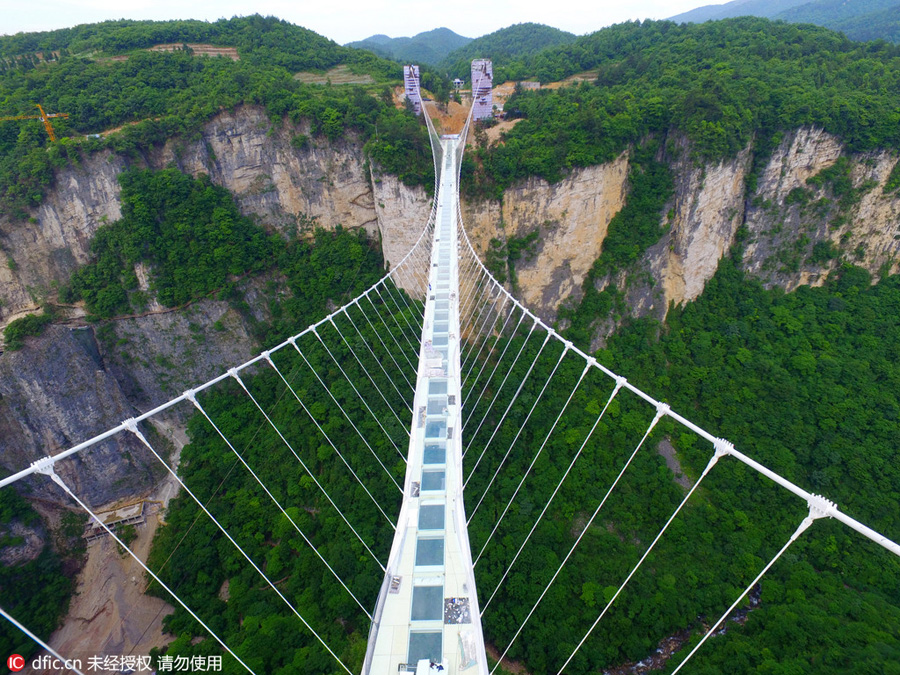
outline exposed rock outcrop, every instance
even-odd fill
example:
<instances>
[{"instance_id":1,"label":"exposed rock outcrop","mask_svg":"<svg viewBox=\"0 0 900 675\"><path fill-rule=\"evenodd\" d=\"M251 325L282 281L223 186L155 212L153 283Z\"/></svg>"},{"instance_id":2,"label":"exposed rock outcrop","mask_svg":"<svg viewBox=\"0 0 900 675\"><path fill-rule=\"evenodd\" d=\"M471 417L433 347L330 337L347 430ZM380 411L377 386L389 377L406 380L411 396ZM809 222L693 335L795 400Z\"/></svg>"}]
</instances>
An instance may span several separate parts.
<instances>
[{"instance_id":1,"label":"exposed rock outcrop","mask_svg":"<svg viewBox=\"0 0 900 675\"><path fill-rule=\"evenodd\" d=\"M579 293L586 274L600 253L610 220L623 206L627 192L628 154L624 153L613 162L576 171L557 184L551 185L542 179L532 178L506 191L502 204L497 202L463 203L463 220L476 250L484 260L492 238L524 237L536 230L540 230L540 238L534 256L517 266L518 281L524 303L546 317L554 314L560 303L574 293Z\"/></svg>"},{"instance_id":2,"label":"exposed rock outcrop","mask_svg":"<svg viewBox=\"0 0 900 675\"><path fill-rule=\"evenodd\" d=\"M747 191L748 176L754 161L750 146L728 161L696 165L686 139L676 139L677 158L670 162L675 178L674 198L659 217L666 234L647 250L629 274L620 274L599 283L615 283L624 294L631 315L664 317L669 306L696 300L739 234L744 231L744 269L767 285L792 290L802 284L822 284L830 271L845 261L867 268L873 275L900 270L900 192L884 194L883 189L898 157L891 153L849 154L836 137L814 128L803 128L787 134L766 162L754 191ZM585 275L600 253L610 220L627 200L627 154L610 163L573 171L556 186L531 178L505 192L502 202L467 203L463 210L466 227L477 250L484 257L492 237L505 240L541 230L534 256L517 264L519 292L524 302L544 318L554 318L559 305L568 298L578 300ZM836 195L834 186L819 175L844 156L852 192ZM615 329L611 322L603 330Z\"/></svg>"},{"instance_id":3,"label":"exposed rock outcrop","mask_svg":"<svg viewBox=\"0 0 900 675\"><path fill-rule=\"evenodd\" d=\"M193 175L204 173L234 193L241 210L264 225L290 234L313 226L362 228L382 238L388 264L397 264L417 238L430 212L430 199L423 189L408 188L392 176L371 174L360 144L351 138L334 143L307 138L308 129L271 121L259 107L243 106L212 119L196 140L173 139L138 161L103 151L57 173L55 184L27 222L0 218L0 295L0 328L55 296L55 288L67 282L73 270L90 259L90 241L99 227L121 216L119 174L132 164L159 169L172 164ZM259 349L245 320L225 302L202 300L180 310L164 310L151 300L149 315L109 322L104 339L97 340L94 329L76 322L84 311L70 307L67 317L76 321L68 327L51 326L42 337L29 339L27 349L0 355L0 466L14 472L35 459L66 449L159 404L249 358ZM61 465L59 469L91 504L102 504L147 488L154 479L157 461L124 433ZM260 284L252 282L241 287L248 305L260 320L267 310ZM56 487L39 478L31 481L42 497L62 502L66 499ZM185 411L173 410L170 422L178 426ZM148 269L138 269L137 274L146 288Z\"/></svg>"}]
</instances>

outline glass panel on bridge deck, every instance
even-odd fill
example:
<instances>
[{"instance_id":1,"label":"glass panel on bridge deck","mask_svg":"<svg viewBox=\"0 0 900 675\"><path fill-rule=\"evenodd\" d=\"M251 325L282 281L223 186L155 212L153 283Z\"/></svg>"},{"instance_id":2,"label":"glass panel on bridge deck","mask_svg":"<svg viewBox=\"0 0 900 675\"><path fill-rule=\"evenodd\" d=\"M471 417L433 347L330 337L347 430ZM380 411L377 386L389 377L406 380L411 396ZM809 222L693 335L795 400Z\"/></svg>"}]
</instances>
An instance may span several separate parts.
<instances>
[{"instance_id":1,"label":"glass panel on bridge deck","mask_svg":"<svg viewBox=\"0 0 900 675\"><path fill-rule=\"evenodd\" d=\"M449 330L449 322L435 322L433 330L434 333L447 333Z\"/></svg>"},{"instance_id":2,"label":"glass panel on bridge deck","mask_svg":"<svg viewBox=\"0 0 900 675\"><path fill-rule=\"evenodd\" d=\"M432 343L434 347L442 347L448 345L448 337L447 333L442 335L432 335Z\"/></svg>"},{"instance_id":3,"label":"glass panel on bridge deck","mask_svg":"<svg viewBox=\"0 0 900 675\"><path fill-rule=\"evenodd\" d=\"M436 586L417 586L413 588L412 602L412 606L410 614L410 620L415 621L442 620L443 616L443 585Z\"/></svg>"},{"instance_id":4,"label":"glass panel on bridge deck","mask_svg":"<svg viewBox=\"0 0 900 675\"><path fill-rule=\"evenodd\" d=\"M444 310L449 310L449 299L440 299L435 301L435 311Z\"/></svg>"},{"instance_id":5,"label":"glass panel on bridge deck","mask_svg":"<svg viewBox=\"0 0 900 675\"><path fill-rule=\"evenodd\" d=\"M445 489L445 472L442 470L427 470L422 473L421 490L424 491L441 491Z\"/></svg>"},{"instance_id":6,"label":"glass panel on bridge deck","mask_svg":"<svg viewBox=\"0 0 900 675\"><path fill-rule=\"evenodd\" d=\"M427 465L444 464L446 463L446 448L441 445L435 444L429 444L424 447L423 463Z\"/></svg>"},{"instance_id":7,"label":"glass panel on bridge deck","mask_svg":"<svg viewBox=\"0 0 900 675\"><path fill-rule=\"evenodd\" d=\"M444 529L445 510L444 504L422 504L419 509L418 530L440 530Z\"/></svg>"},{"instance_id":8,"label":"glass panel on bridge deck","mask_svg":"<svg viewBox=\"0 0 900 675\"><path fill-rule=\"evenodd\" d=\"M442 395L447 394L447 380L442 380L434 379L429 381L428 388L428 392L429 396Z\"/></svg>"},{"instance_id":9,"label":"glass panel on bridge deck","mask_svg":"<svg viewBox=\"0 0 900 675\"><path fill-rule=\"evenodd\" d=\"M444 538L422 538L417 541L415 566L443 566L444 562Z\"/></svg>"},{"instance_id":10,"label":"glass panel on bridge deck","mask_svg":"<svg viewBox=\"0 0 900 675\"><path fill-rule=\"evenodd\" d=\"M438 321L447 321L448 319L448 313L449 312L445 311L440 312L436 311L434 315L435 320Z\"/></svg>"},{"instance_id":11,"label":"glass panel on bridge deck","mask_svg":"<svg viewBox=\"0 0 900 675\"><path fill-rule=\"evenodd\" d=\"M425 437L428 439L442 439L446 437L446 419L434 419L426 421L426 426Z\"/></svg>"},{"instance_id":12,"label":"glass panel on bridge deck","mask_svg":"<svg viewBox=\"0 0 900 675\"><path fill-rule=\"evenodd\" d=\"M409 639L409 647L407 663L414 665L421 659L427 659L432 662L441 662L443 658L442 653L442 631L411 631Z\"/></svg>"},{"instance_id":13,"label":"glass panel on bridge deck","mask_svg":"<svg viewBox=\"0 0 900 675\"><path fill-rule=\"evenodd\" d=\"M427 405L427 412L429 415L434 414L438 415L442 414L446 414L448 403L447 397L436 397L434 398L429 398Z\"/></svg>"}]
</instances>

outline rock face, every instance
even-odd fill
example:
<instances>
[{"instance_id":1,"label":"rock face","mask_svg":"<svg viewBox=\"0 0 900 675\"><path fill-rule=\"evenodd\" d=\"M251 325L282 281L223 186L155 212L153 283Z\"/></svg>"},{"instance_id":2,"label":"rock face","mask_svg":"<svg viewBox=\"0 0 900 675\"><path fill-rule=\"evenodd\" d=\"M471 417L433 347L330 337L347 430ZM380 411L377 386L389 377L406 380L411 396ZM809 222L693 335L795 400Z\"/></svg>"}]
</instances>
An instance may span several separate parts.
<instances>
[{"instance_id":1,"label":"rock face","mask_svg":"<svg viewBox=\"0 0 900 675\"><path fill-rule=\"evenodd\" d=\"M734 242L735 233L743 221L744 211L744 185L751 158L749 150L744 150L735 159L712 166L695 167L684 151L675 166L676 185L672 219L668 223L669 231L646 255L654 279L662 283L662 311L672 303L679 304L696 299L702 292L706 283L715 273L719 260Z\"/></svg>"},{"instance_id":2,"label":"rock face","mask_svg":"<svg viewBox=\"0 0 900 675\"><path fill-rule=\"evenodd\" d=\"M159 169L172 164L193 175L204 173L234 193L241 210L265 226L291 234L317 226L361 228L382 239L388 264L397 264L418 237L430 211L430 199L423 189L409 189L392 176L374 176L366 164L361 145L352 139L331 143L307 138L308 129L272 122L261 109L245 106L212 119L196 141L172 140L138 161L103 151L88 158L79 166L61 169L43 204L23 223L0 217L0 328L55 296L55 288L67 282L73 270L90 259L90 242L98 227L121 216L117 176L131 164ZM36 459L66 449L155 406L251 357L259 349L246 320L226 303L205 299L179 311L169 311L151 302L151 315L108 321L99 340L95 330L78 321L84 311L77 307L64 311L69 326L52 326L39 338L29 339L24 350L0 354L0 466L10 472L20 470ZM93 506L147 489L159 471L158 462L126 432L56 467L58 472ZM244 298L258 319L266 317L260 282L251 282L243 287ZM30 480L40 497L65 504L67 497L45 477ZM187 411L176 408L163 422L178 430ZM146 286L148 270L139 267L136 274Z\"/></svg>"},{"instance_id":3,"label":"rock face","mask_svg":"<svg viewBox=\"0 0 900 675\"><path fill-rule=\"evenodd\" d=\"M505 192L502 204L495 202L467 203L463 204L463 219L474 247L483 260L493 239L507 240L513 237L522 238L535 231L541 231L535 253L516 267L523 303L544 315L553 315L561 302L580 289L588 270L599 256L610 220L623 206L627 192L628 156L624 153L612 163L576 171L558 184L550 185L542 179L532 178Z\"/></svg>"},{"instance_id":4,"label":"rock face","mask_svg":"<svg viewBox=\"0 0 900 675\"><path fill-rule=\"evenodd\" d=\"M406 243L417 238L430 212L430 199L422 188L408 188L391 175L371 176L360 144L351 139L331 143L307 137L308 128L272 122L259 107L243 106L210 120L197 140L187 142L175 138L136 163L156 170L171 165L193 175L208 174L214 182L232 191L243 213L256 216L262 225L287 232L310 229L315 225L331 229L339 225L363 229L382 238L387 260L396 264L406 252ZM29 221L19 222L0 217L0 327L28 311L35 311L43 299L53 295L55 286L66 282L74 269L89 260L91 237L102 224L121 217L117 176L135 161L103 151L88 158L79 166L58 171L53 189Z\"/></svg>"},{"instance_id":5,"label":"rock face","mask_svg":"<svg viewBox=\"0 0 900 675\"><path fill-rule=\"evenodd\" d=\"M13 543L0 548L0 565L12 567L24 564L39 557L47 542L47 533L42 525L30 526L16 520L0 528L0 537L9 538Z\"/></svg>"},{"instance_id":6,"label":"rock face","mask_svg":"<svg viewBox=\"0 0 900 675\"><path fill-rule=\"evenodd\" d=\"M884 194L884 186L898 158L886 152L848 156L849 192L837 196L834 184L810 185L806 181L837 165L843 151L839 140L817 129L802 129L784 138L762 175L757 192L751 198L746 217L749 238L743 261L745 269L760 278L769 286L780 286L789 291L803 284L818 285L824 283L828 273L844 260L866 268L876 276L883 270L896 274L900 255L900 193ZM817 243L820 252L817 256L813 250Z\"/></svg>"},{"instance_id":7,"label":"rock face","mask_svg":"<svg viewBox=\"0 0 900 675\"><path fill-rule=\"evenodd\" d=\"M749 147L732 159L714 164L698 165L691 160L691 148L685 139L674 139L678 158L669 161L675 180L674 196L659 217L666 232L645 254L630 273L601 280L600 285L617 284L632 315L664 317L671 304L679 305L697 298L740 233L746 230L743 268L765 284L792 290L802 284L822 284L828 273L845 261L867 268L874 275L897 272L900 255L900 193L884 194L883 189L898 157L889 153L849 154L837 139L818 129L804 127L786 135L765 164L754 191L747 192L748 176L754 160ZM568 298L578 301L586 273L599 255L610 220L627 200L628 153L605 165L575 170L556 186L532 178L506 191L501 202L468 203L463 207L463 217L474 246L483 258L493 237L503 241L541 231L533 256L518 261L518 292L525 303L543 317L553 319L560 304ZM827 180L823 170L842 165L850 179L839 196L837 182Z\"/></svg>"}]
</instances>

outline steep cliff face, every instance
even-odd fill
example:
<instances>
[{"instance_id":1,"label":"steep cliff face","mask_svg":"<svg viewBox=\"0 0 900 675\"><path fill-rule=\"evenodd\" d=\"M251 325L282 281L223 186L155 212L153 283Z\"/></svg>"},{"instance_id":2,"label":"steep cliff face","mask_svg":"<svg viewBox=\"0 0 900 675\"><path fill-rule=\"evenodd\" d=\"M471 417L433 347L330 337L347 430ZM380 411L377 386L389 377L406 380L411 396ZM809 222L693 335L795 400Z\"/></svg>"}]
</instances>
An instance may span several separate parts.
<instances>
[{"instance_id":1,"label":"steep cliff face","mask_svg":"<svg viewBox=\"0 0 900 675\"><path fill-rule=\"evenodd\" d=\"M628 161L626 152L613 162L577 171L553 186L540 179L534 178L506 191L502 202L464 203L462 209L464 222L474 247L481 257L485 258L492 239L508 240L513 237L522 238L535 231L541 231L534 253L515 267L524 303L544 316L552 316L561 302L580 289L588 270L600 254L610 220L622 208L627 191Z\"/></svg>"},{"instance_id":2,"label":"steep cliff face","mask_svg":"<svg viewBox=\"0 0 900 675\"><path fill-rule=\"evenodd\" d=\"M0 217L0 326L25 312L36 310L41 302L54 292L55 287L66 282L74 269L88 261L90 242L99 225L121 217L117 176L125 167L124 159L107 153L100 153L80 166L66 168L58 173L54 187L29 221L19 222Z\"/></svg>"},{"instance_id":3,"label":"steep cliff face","mask_svg":"<svg viewBox=\"0 0 900 675\"><path fill-rule=\"evenodd\" d=\"M802 129L784 138L762 175L757 192L751 196L746 218L748 237L743 262L745 268L770 286L780 286L790 291L803 284L821 285L829 272L845 260L866 268L875 275L882 272L897 273L900 254L900 194L884 194L884 186L898 157L886 152L846 156L838 139L816 129Z\"/></svg>"},{"instance_id":4,"label":"steep cliff face","mask_svg":"<svg viewBox=\"0 0 900 675\"><path fill-rule=\"evenodd\" d=\"M215 117L195 140L173 139L141 160L127 159L104 151L87 158L80 166L61 169L43 204L24 222L0 219L0 326L28 311L34 311L44 299L53 295L55 287L66 282L74 269L89 260L89 244L99 225L121 217L117 176L130 164L159 169L172 164L193 175L204 173L233 193L243 213L255 215L263 225L285 231L309 229L315 224L331 230L339 224L351 228L365 228L370 234L381 236L390 263L399 262L412 235L418 236L430 210L430 199L422 188L408 188L392 176L370 176L360 143L350 139L330 143L308 137L308 128L272 122L259 107L243 106Z\"/></svg>"},{"instance_id":5,"label":"steep cliff face","mask_svg":"<svg viewBox=\"0 0 900 675\"><path fill-rule=\"evenodd\" d=\"M665 234L648 250L630 272L601 280L600 285L615 284L623 294L630 314L663 318L671 304L679 305L697 298L740 232L746 230L743 267L766 284L792 290L801 284L822 284L828 273L845 261L868 268L874 275L900 270L900 193L884 194L883 188L897 159L892 153L849 155L839 141L818 129L806 128L787 134L766 162L754 191L747 192L748 176L754 160L749 147L728 161L698 166L691 158L691 149L684 139L675 139L676 159L669 161L675 177L674 196L660 217ZM608 164L574 171L564 181L553 186L535 178L505 192L502 202L466 204L463 211L466 226L477 250L485 257L492 237L505 240L541 230L535 255L517 265L519 292L524 302L546 318L554 318L561 301L578 299L585 274L600 253L609 222L627 200L627 154ZM613 329L615 324L609 323L599 333Z\"/></svg>"},{"instance_id":6,"label":"steep cliff face","mask_svg":"<svg viewBox=\"0 0 900 675\"><path fill-rule=\"evenodd\" d=\"M308 129L273 123L260 109L244 106L213 119L196 140L175 139L138 161L103 151L86 159L80 166L61 169L43 204L23 223L0 218L0 327L54 298L57 287L68 280L73 270L90 259L90 240L100 226L121 216L117 176L130 165L160 168L173 164L193 175L204 173L234 193L242 212L256 216L262 225L288 232L319 226L361 228L382 238L388 264L397 264L418 236L430 210L430 200L423 189L410 189L391 176L372 176L360 145L351 139L334 143L307 138ZM58 452L157 405L251 357L259 349L245 319L225 302L203 300L173 312L151 302L149 315L109 321L99 332L83 324L80 306L59 310L70 323L50 327L42 337L29 340L25 350L0 354L0 467L17 471L39 457ZM95 506L147 489L155 479L156 460L124 434L77 459L60 465L59 472L84 489L84 497ZM261 282L247 282L241 289L257 319L266 318ZM34 486L42 497L64 503L65 497L49 481L34 479ZM166 421L177 432L187 411L178 409ZM135 270L143 288L147 286L148 269Z\"/></svg>"},{"instance_id":7,"label":"steep cliff face","mask_svg":"<svg viewBox=\"0 0 900 675\"><path fill-rule=\"evenodd\" d=\"M735 159L715 165L698 167L689 158L689 148L681 142L682 152L674 166L676 182L672 216L668 223L670 229L662 239L646 253L645 260L653 278L661 287L661 296L654 308L664 312L670 303L680 304L697 298L702 292L706 283L715 273L719 260L734 242L735 234L744 217L744 184L751 160L749 149L744 150ZM638 307L636 311L645 311L644 307Z\"/></svg>"}]
</instances>

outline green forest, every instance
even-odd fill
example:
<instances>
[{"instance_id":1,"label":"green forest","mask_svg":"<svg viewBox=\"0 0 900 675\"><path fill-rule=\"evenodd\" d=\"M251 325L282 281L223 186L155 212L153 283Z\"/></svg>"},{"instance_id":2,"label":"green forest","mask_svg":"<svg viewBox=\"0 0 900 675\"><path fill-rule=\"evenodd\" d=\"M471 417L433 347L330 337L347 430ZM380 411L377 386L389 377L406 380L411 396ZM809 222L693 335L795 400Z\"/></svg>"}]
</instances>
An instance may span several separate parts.
<instances>
[{"instance_id":1,"label":"green forest","mask_svg":"<svg viewBox=\"0 0 900 675\"><path fill-rule=\"evenodd\" d=\"M58 168L79 163L87 155L106 147L137 160L154 146L176 136L191 138L212 116L245 103L264 106L273 121L309 122L313 136L335 141L349 132L370 145L371 156L385 170L396 174L409 184L433 185L433 172L425 129L408 112L394 108L387 87L400 84L402 68L363 50L344 48L312 32L271 17L252 16L214 22L108 22L51 32L0 37L0 91L4 92L0 116L33 115L39 102L48 113L68 113L52 122L61 141L51 144L40 122L0 122L0 212L25 219L30 208L40 204ZM373 83L365 87L304 84L293 77L298 71L323 71L341 64L369 76ZM145 51L154 44L200 42L236 47L240 59L194 56L188 48L167 52ZM441 82L426 71L422 83L441 91ZM96 135L124 125L122 130L105 138Z\"/></svg>"},{"instance_id":2,"label":"green forest","mask_svg":"<svg viewBox=\"0 0 900 675\"><path fill-rule=\"evenodd\" d=\"M74 581L71 577L72 564L67 558L77 558L83 545L80 538L83 521L74 514L64 519L55 545L50 543L41 517L25 499L12 489L0 490L0 548L24 546L25 540L21 534L14 534L13 526L17 525L43 536L37 556L25 562L15 565L0 564L0 593L3 609L24 623L32 631L45 638L56 628L68 608L69 600L74 590ZM4 653L21 655L27 660L41 648L18 629L3 619L0 625L0 648ZM70 541L79 542L69 549Z\"/></svg>"},{"instance_id":3,"label":"green forest","mask_svg":"<svg viewBox=\"0 0 900 675\"><path fill-rule=\"evenodd\" d=\"M756 157L763 161L785 132L803 125L817 126L841 138L850 152L900 146L900 103L895 93L900 85L900 47L881 43L857 43L824 28L792 25L747 17L694 25L647 21L619 24L521 60L516 69L546 83L587 71L596 74L594 82L552 90L522 91L506 100L506 114L523 119L505 134L505 142L481 148L463 167L473 177L464 183L469 194L499 197L508 185L533 174L555 183L570 169L609 161L650 134L661 139L680 133L687 137L698 160L714 161L732 157L752 142Z\"/></svg>"},{"instance_id":4,"label":"green forest","mask_svg":"<svg viewBox=\"0 0 900 675\"><path fill-rule=\"evenodd\" d=\"M654 392L697 424L737 443L738 449L812 492L828 495L844 511L886 533L900 532L900 477L897 472L898 368L900 277L888 277L873 286L868 272L848 265L837 271L823 288L802 287L793 294L764 288L735 267L740 251L725 259L699 300L671 312L664 325L648 319L627 322L596 357L645 391ZM703 648L688 672L715 673L896 673L900 657L900 560L838 523L818 521L756 588L758 604ZM652 655L661 639L689 629L689 648L784 543L806 513L805 504L736 461L726 458L719 462L565 672L596 672ZM712 448L688 429L663 418L508 654L533 672L556 673L712 456ZM467 514L475 510L509 443L518 436L517 446L469 526L474 555L478 553L559 413L564 415L516 501L475 568L483 607L603 407L614 383L597 375L583 380L569 406L563 404L578 380L584 361L567 356L541 395L563 346L547 347L466 489ZM655 410L632 394L618 394L544 518L483 616L486 639L500 651L508 644L647 427ZM468 415L478 421L487 411L489 421L464 441L477 450L490 438L516 387L496 388L510 362L503 361L494 381L474 379L466 387L495 393L479 399ZM523 379L542 342L521 328L513 342L512 382ZM678 485L658 449L671 443L681 464ZM667 663L668 673L687 654L687 648ZM529 418L528 411L540 395L539 405ZM586 348L578 334L568 335Z\"/></svg>"},{"instance_id":5,"label":"green forest","mask_svg":"<svg viewBox=\"0 0 900 675\"><path fill-rule=\"evenodd\" d=\"M395 109L384 89L400 82L399 66L273 18L253 17L204 22L116 22L0 38L0 115L31 114L35 103L71 116L55 122L63 141L51 145L39 123L0 123L0 209L21 220L43 199L57 169L106 148L129 158L121 177L122 218L99 229L91 244L92 257L59 292L61 302L83 302L96 326L145 309L151 297L169 308L213 297L238 309L261 348L271 348L371 287L385 273L379 243L348 229L284 235L240 213L232 195L206 177L145 168L148 150L174 136L189 140L217 112L247 103L264 106L274 123L310 123L313 142L355 136L378 166L429 190L433 172L424 126L408 111ZM624 301L615 290L597 292L594 281L628 267L666 231L659 218L673 191L674 137L686 136L697 161L720 161L751 145L758 169L786 131L812 124L838 136L851 152L900 147L900 50L884 43L856 43L825 29L746 18L688 26L649 21L615 26L530 53L510 53L498 73L549 81L591 70L591 82L554 90L518 91L505 107L519 121L498 144L472 146L463 163L463 188L470 198L501 199L505 189L529 175L557 182L569 171L631 153L628 202L615 218L578 304L559 309L560 331L587 351L595 322ZM231 378L197 397L216 427L185 404L190 442L182 452L179 473L195 494L351 669L360 670L371 610L381 584L400 498L408 412L401 382L413 377L421 304L387 281L379 293L323 325L240 375L249 394ZM900 399L900 276L873 279L865 270L842 263L819 288L767 289L740 269L739 243L695 302L671 309L665 321L627 319L596 355L599 361L767 466L894 539L900 536ZM476 569L486 640L502 652L650 424L656 410L628 391L619 392L592 433L615 383L595 371L580 381L584 361L522 328L499 333L486 353L466 345L474 360L463 394L478 393L467 413L467 507L473 554L485 549ZM815 523L772 570L724 633L703 646L689 672L779 674L900 673L900 561L837 523ZM665 666L669 673L806 516L805 505L729 457L715 467L565 672L593 673L648 656L665 636L682 635L684 646ZM556 672L704 468L713 450L689 430L663 418L508 654L530 673ZM338 673L336 662L186 493L172 501L150 555L149 564L257 673ZM49 547L25 567L0 568L0 591L22 601L1 603L46 638L73 592L59 551ZM173 642L154 655L220 655L221 647L179 607L163 623ZM373 86L302 85L292 75L337 65L372 76ZM191 42L237 47L241 60L144 51L155 44ZM537 241L531 236L510 240L491 263L516 286L515 264ZM0 492L0 524L39 522L24 500L8 490ZM501 577L581 445L583 452L509 576ZM53 318L47 314L10 323L6 348L21 348ZM494 538L490 533L558 415L560 423ZM255 318L239 288L242 279L263 278L266 321ZM393 373L379 344L395 342L411 347ZM35 650L18 632L3 630L0 642L26 656ZM139 262L152 271L149 289L141 291L134 269ZM844 163L820 180L848 181ZM670 447L680 467L673 476L661 449ZM109 138L84 137L134 122ZM350 590L342 587L316 554L327 559ZM428 71L436 96L447 82ZM224 673L245 672L227 656ZM519 449L502 464L503 452L515 440ZM243 461L272 492L267 495Z\"/></svg>"}]
</instances>

